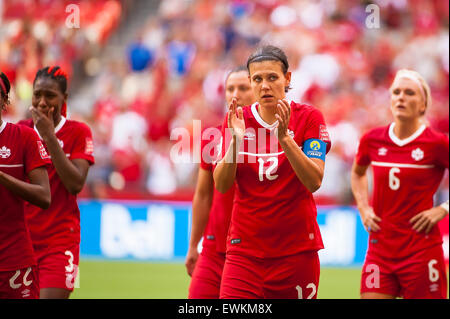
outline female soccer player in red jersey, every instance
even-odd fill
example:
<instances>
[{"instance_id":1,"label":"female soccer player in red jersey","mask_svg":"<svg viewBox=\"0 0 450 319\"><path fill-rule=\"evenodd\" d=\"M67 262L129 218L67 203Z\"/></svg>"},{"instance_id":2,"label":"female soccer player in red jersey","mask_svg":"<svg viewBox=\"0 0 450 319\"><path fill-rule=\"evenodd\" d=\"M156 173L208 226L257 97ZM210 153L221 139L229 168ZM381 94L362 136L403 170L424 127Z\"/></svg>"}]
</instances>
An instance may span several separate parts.
<instances>
[{"instance_id":1,"label":"female soccer player in red jersey","mask_svg":"<svg viewBox=\"0 0 450 319\"><path fill-rule=\"evenodd\" d=\"M312 194L320 187L322 181L326 154L331 146L322 113L312 106L287 101L285 97L291 78L287 57L282 50L273 46L267 45L259 48L248 58L247 64L251 86L257 102L250 106L238 107L235 100L231 104L223 125L224 146L222 150L222 158L213 173L215 186L221 193L226 192L235 182L236 188L231 220L227 241L227 252L219 298L316 298L320 271L320 265L317 251L323 247L320 231L316 220L317 212Z\"/></svg>"},{"instance_id":2,"label":"female soccer player in red jersey","mask_svg":"<svg viewBox=\"0 0 450 319\"><path fill-rule=\"evenodd\" d=\"M44 209L50 207L51 195L47 171L45 167L49 162L48 156L37 134L31 129L5 122L2 118L1 113L9 102L10 82L4 73L0 71L0 218L0 299L39 299L39 284L35 258L29 232L26 223L24 207L25 200Z\"/></svg>"},{"instance_id":3,"label":"female soccer player in red jersey","mask_svg":"<svg viewBox=\"0 0 450 319\"><path fill-rule=\"evenodd\" d=\"M31 112L32 119L21 123L34 128L38 133L51 157L52 164L48 169L53 201L49 209L42 209L28 204L26 210L26 215L38 264L41 298L68 298L74 287L74 282L78 272L80 233L80 214L75 196L81 191L86 179L90 165L94 164L92 135L88 126L80 122L66 119L67 83L67 76L58 66L42 68L37 72L33 85L33 92Z\"/></svg>"},{"instance_id":4,"label":"female soccer player in red jersey","mask_svg":"<svg viewBox=\"0 0 450 319\"><path fill-rule=\"evenodd\" d=\"M189 299L218 299L223 267L225 262L226 242L226 237L230 220L234 194L234 186L223 195L215 190L212 172L214 167L212 159L202 156L195 193L193 199L191 235L188 252L186 258L186 266L188 274L192 277L189 289ZM249 105L253 103L254 99L248 78L247 67L243 66L232 70L228 75L225 81L225 97L228 106L234 98L239 106ZM198 255L197 246L203 235L201 256ZM206 146L210 140L202 140L202 155ZM221 147L216 142L213 147ZM217 130L221 130L220 125Z\"/></svg>"},{"instance_id":5,"label":"female soccer player in red jersey","mask_svg":"<svg viewBox=\"0 0 450 319\"><path fill-rule=\"evenodd\" d=\"M448 214L448 202L440 206L433 207L433 196L437 189L449 164L449 137L426 126L424 119L425 112L431 105L430 88L419 73L409 70L399 70L391 86L391 106L394 122L386 126L373 129L362 137L353 166L351 177L352 189L363 223L369 234L369 243L361 279L361 298L393 298L397 297L410 298L446 298L447 290L447 283L441 233L436 224ZM369 203L368 181L366 174L369 164L373 166L373 178L374 182L372 204Z\"/></svg>"}]
</instances>

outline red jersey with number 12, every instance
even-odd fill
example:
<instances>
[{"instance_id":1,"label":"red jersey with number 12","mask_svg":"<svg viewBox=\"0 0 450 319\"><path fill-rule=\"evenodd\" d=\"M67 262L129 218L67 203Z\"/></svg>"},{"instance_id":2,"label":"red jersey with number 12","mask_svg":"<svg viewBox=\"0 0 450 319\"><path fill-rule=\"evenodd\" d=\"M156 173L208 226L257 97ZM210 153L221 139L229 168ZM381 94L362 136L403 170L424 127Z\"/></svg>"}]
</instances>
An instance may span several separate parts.
<instances>
[{"instance_id":1,"label":"red jersey with number 12","mask_svg":"<svg viewBox=\"0 0 450 319\"><path fill-rule=\"evenodd\" d=\"M427 236L423 231L419 233L412 229L413 224L408 221L416 215L433 207L433 196L438 188L446 169L449 165L449 141L448 137L423 125L410 137L402 140L398 139L394 133L395 122L388 126L374 129L365 134L361 139L356 158L356 163L361 166L372 165L373 169L374 182L372 204L375 214L381 218L379 232L371 232L369 238L369 252L373 252L385 257L404 257L431 246L442 244L442 239L439 227L435 226Z\"/></svg>"},{"instance_id":2,"label":"red jersey with number 12","mask_svg":"<svg viewBox=\"0 0 450 319\"><path fill-rule=\"evenodd\" d=\"M75 195L70 194L59 177L53 164L48 169L49 179L51 188L52 202L50 208L45 210L30 204L26 205L26 211L27 221L29 226L34 248L38 254L49 247L56 247L60 245L66 245L80 242L80 214ZM55 133L59 143L69 160L80 159L84 159L88 161L90 165L94 164L92 135L88 126L80 122L67 119L63 117L55 129ZM21 124L34 127L34 123L30 120L18 122Z\"/></svg>"},{"instance_id":3,"label":"red jersey with number 12","mask_svg":"<svg viewBox=\"0 0 450 319\"><path fill-rule=\"evenodd\" d=\"M15 195L5 187L0 184L0 271L8 271L22 269L36 264L31 240L29 231L26 225L24 206L25 201L21 198ZM48 165L50 161L43 145L38 136L32 129L26 127L15 125L4 121L0 127L0 171L22 181L27 181L29 172L37 168Z\"/></svg>"},{"instance_id":4,"label":"red jersey with number 12","mask_svg":"<svg viewBox=\"0 0 450 319\"><path fill-rule=\"evenodd\" d=\"M307 251L316 251L323 248L323 244L317 220L317 210L312 193L301 183L279 143L276 136L276 122L270 125L261 118L258 112L260 105L256 103L250 106L242 107L246 130L239 153L235 183L236 185L235 197L227 243L227 253L243 254L262 258L281 257ZM308 105L290 102L291 114L287 132L301 149L307 140L314 139L323 141L324 149L317 142L317 152L328 152L331 145L322 113L317 109ZM225 142L222 151L222 157L228 148L230 141L230 135L227 126L227 117L225 117L222 132Z\"/></svg>"}]
</instances>

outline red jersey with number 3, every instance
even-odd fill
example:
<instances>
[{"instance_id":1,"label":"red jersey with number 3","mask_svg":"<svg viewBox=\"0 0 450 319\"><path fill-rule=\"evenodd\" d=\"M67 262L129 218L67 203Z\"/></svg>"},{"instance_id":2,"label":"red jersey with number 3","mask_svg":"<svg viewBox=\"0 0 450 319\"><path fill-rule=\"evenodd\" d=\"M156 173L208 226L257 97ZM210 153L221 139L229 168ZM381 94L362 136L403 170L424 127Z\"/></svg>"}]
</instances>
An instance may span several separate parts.
<instances>
[{"instance_id":1,"label":"red jersey with number 3","mask_svg":"<svg viewBox=\"0 0 450 319\"><path fill-rule=\"evenodd\" d=\"M34 247L38 254L43 249L80 242L80 214L75 195L70 194L62 182L53 164L51 164L48 171L51 189L52 201L50 208L45 210L30 204L26 205L26 215ZM90 165L94 164L92 135L89 127L83 123L67 119L62 117L60 122L55 129L55 133L59 143L63 150L69 160L80 159L84 159L88 161ZM32 120L18 122L21 124L34 127Z\"/></svg>"},{"instance_id":2,"label":"red jersey with number 3","mask_svg":"<svg viewBox=\"0 0 450 319\"><path fill-rule=\"evenodd\" d=\"M437 224L428 235L423 231L419 233L412 229L411 218L420 213L433 207L433 196L438 188L446 169L449 165L449 140L447 136L423 125L410 137L402 140L398 139L394 133L395 122L391 125L371 130L361 138L356 158L356 163L361 166L372 165L374 181L372 203L375 214L381 218L379 232L371 232L369 238L369 252L373 252L386 257L405 257L422 249L436 245L442 244L442 237Z\"/></svg>"},{"instance_id":3,"label":"red jersey with number 3","mask_svg":"<svg viewBox=\"0 0 450 319\"><path fill-rule=\"evenodd\" d=\"M261 118L258 112L260 105L256 103L250 106L242 107L246 130L239 153L235 183L236 187L232 216L227 242L227 252L239 253L262 258L279 257L299 253L305 251L316 251L323 248L323 243L317 221L317 209L311 192L300 182L276 137L276 122L270 125ZM288 133L301 149L307 140L314 139L323 141L326 146L318 151L327 153L331 145L322 113L317 109L308 105L290 102L291 112ZM222 132L225 142L222 151L222 157L228 148L231 138L227 125L227 117L225 117Z\"/></svg>"},{"instance_id":4,"label":"red jersey with number 3","mask_svg":"<svg viewBox=\"0 0 450 319\"><path fill-rule=\"evenodd\" d=\"M25 201L0 184L0 271L8 271L26 268L36 264L29 232L26 225L24 206ZM22 181L28 181L27 176L29 172L37 168L45 166L49 163L49 159L44 147L38 136L32 129L26 127L15 125L4 121L0 127L0 171Z\"/></svg>"},{"instance_id":5,"label":"red jersey with number 3","mask_svg":"<svg viewBox=\"0 0 450 319\"><path fill-rule=\"evenodd\" d=\"M234 191L234 184L233 187L224 194L221 193L214 188L212 203L209 215L208 223L205 229L202 244L204 248L211 248L218 252L222 253L226 253L226 243L228 230L231 218L231 213L233 205ZM218 139L217 134L212 134L214 132L220 132L222 126L220 126L211 131L210 136L207 128L202 135L209 138L202 139L202 153L200 167L212 173L216 165L217 158L220 153L222 139Z\"/></svg>"}]
</instances>

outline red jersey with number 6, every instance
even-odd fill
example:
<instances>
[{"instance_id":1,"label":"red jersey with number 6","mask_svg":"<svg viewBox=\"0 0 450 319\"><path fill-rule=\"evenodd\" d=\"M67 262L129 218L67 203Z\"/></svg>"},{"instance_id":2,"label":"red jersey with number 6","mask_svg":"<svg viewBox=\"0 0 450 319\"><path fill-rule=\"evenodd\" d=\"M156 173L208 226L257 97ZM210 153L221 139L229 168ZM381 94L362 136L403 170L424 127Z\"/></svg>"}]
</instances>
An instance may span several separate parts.
<instances>
[{"instance_id":1,"label":"red jersey with number 6","mask_svg":"<svg viewBox=\"0 0 450 319\"><path fill-rule=\"evenodd\" d=\"M29 231L26 225L24 206L25 201L0 184L0 271L10 271L25 268L36 264L36 262L30 237ZM26 127L15 125L4 121L0 127L0 171L22 181L28 181L27 174L37 168L48 165L50 161L43 145L38 136L32 129Z\"/></svg>"},{"instance_id":2,"label":"red jersey with number 6","mask_svg":"<svg viewBox=\"0 0 450 319\"><path fill-rule=\"evenodd\" d=\"M356 157L356 163L361 166L372 165L374 185L373 189L372 204L375 214L381 218L379 232L370 232L368 252L372 252L388 258L399 257L405 257L420 250L436 245L442 244L442 237L438 226L434 226L430 233L418 232L412 229L411 218L420 213L433 207L433 196L438 188L446 169L449 165L449 140L447 136L423 125L407 139L399 140L394 133L395 122L388 126L374 129L365 134L361 139Z\"/></svg>"},{"instance_id":3,"label":"red jersey with number 6","mask_svg":"<svg viewBox=\"0 0 450 319\"><path fill-rule=\"evenodd\" d=\"M235 181L236 189L231 221L227 242L227 253L243 254L262 258L281 257L307 251L316 251L323 248L323 243L317 221L317 210L312 193L304 186L296 175L277 138L276 130L277 122L270 125L263 120L258 112L260 105L256 103L250 106L243 107L243 113L246 129L237 160L237 169ZM300 148L304 149L305 142L314 146L314 153L325 157L331 146L323 115L318 109L308 105L290 102L291 113L288 128L288 133ZM228 147L231 139L226 116L224 122L222 132L225 142L221 152L223 157Z\"/></svg>"},{"instance_id":4,"label":"red jersey with number 6","mask_svg":"<svg viewBox=\"0 0 450 319\"><path fill-rule=\"evenodd\" d=\"M59 177L53 164L48 169L49 179L51 188L52 202L50 208L45 210L30 204L26 204L26 211L27 221L29 226L34 248L38 255L43 249L76 243L80 243L80 214L75 195L70 194ZM88 126L81 122L70 120L63 117L55 129L56 136L61 147L69 160L80 159L84 159L88 161L90 165L94 164L92 135ZM27 126L34 127L34 123L30 120L18 122Z\"/></svg>"}]
</instances>

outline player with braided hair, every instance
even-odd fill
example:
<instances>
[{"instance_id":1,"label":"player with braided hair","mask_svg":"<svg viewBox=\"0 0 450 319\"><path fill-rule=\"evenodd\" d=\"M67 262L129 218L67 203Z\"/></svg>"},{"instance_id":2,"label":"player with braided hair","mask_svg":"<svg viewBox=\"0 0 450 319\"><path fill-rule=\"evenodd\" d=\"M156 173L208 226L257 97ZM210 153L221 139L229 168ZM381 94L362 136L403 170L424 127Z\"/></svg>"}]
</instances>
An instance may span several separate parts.
<instances>
[{"instance_id":1,"label":"player with braided hair","mask_svg":"<svg viewBox=\"0 0 450 319\"><path fill-rule=\"evenodd\" d=\"M50 161L43 145L36 133L30 128L16 125L2 120L1 111L5 110L9 102L10 83L6 75L0 71L0 204L0 299L26 299L39 298L39 283L37 277L36 261L33 251L32 243L26 223L24 201L29 202L44 209L50 206L51 197L47 171L45 167Z\"/></svg>"},{"instance_id":2,"label":"player with braided hair","mask_svg":"<svg viewBox=\"0 0 450 319\"><path fill-rule=\"evenodd\" d=\"M26 214L34 249L36 254L38 265L41 298L68 298L73 290L78 271L80 234L80 214L77 202L77 194L83 189L90 166L94 164L92 135L89 127L83 123L67 119L67 75L59 66L44 67L37 72L33 85L32 107L30 107L32 119L19 123L32 127L39 135L51 157L52 165L48 168L53 202L49 209L42 209L32 205L27 205Z\"/></svg>"}]
</instances>

